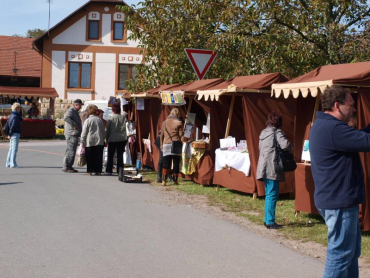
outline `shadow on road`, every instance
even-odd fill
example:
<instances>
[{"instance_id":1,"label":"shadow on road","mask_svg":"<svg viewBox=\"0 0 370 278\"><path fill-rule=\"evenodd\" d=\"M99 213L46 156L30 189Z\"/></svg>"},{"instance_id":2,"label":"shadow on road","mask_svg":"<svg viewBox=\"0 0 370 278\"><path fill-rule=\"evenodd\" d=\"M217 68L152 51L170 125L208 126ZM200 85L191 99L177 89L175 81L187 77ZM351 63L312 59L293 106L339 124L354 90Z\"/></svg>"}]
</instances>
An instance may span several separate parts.
<instances>
[{"instance_id":1,"label":"shadow on road","mask_svg":"<svg viewBox=\"0 0 370 278\"><path fill-rule=\"evenodd\" d=\"M10 182L8 183L0 183L0 186L6 185L19 184L24 183L22 182Z\"/></svg>"}]
</instances>

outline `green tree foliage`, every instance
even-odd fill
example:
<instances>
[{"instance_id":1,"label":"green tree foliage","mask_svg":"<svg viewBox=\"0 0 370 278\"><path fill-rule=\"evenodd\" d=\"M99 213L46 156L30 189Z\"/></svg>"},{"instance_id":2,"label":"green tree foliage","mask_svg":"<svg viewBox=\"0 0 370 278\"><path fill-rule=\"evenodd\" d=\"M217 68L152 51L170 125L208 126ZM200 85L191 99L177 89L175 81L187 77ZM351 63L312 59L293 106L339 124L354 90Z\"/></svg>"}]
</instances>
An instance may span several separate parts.
<instances>
[{"instance_id":1,"label":"green tree foliage","mask_svg":"<svg viewBox=\"0 0 370 278\"><path fill-rule=\"evenodd\" d=\"M194 48L218 50L218 58L208 73L207 78L221 77L227 79L237 76L274 72L281 72L290 77L296 77L322 65L369 60L370 56L369 48L370 10L366 0L349 1L345 0L330 0L326 1L316 0L282 0L246 1L224 0L153 0L140 3L135 11L127 6L116 6L126 14L127 29L131 31L129 38L139 41L139 47L143 48L145 64L137 66L138 78L127 83L130 91L139 92L161 84L182 83L197 79L184 52L184 48Z\"/></svg>"},{"instance_id":2,"label":"green tree foliage","mask_svg":"<svg viewBox=\"0 0 370 278\"><path fill-rule=\"evenodd\" d=\"M35 39L39 37L47 31L45 30L41 30L43 29L34 28L36 29L29 29L26 34L25 37L35 38Z\"/></svg>"}]
</instances>

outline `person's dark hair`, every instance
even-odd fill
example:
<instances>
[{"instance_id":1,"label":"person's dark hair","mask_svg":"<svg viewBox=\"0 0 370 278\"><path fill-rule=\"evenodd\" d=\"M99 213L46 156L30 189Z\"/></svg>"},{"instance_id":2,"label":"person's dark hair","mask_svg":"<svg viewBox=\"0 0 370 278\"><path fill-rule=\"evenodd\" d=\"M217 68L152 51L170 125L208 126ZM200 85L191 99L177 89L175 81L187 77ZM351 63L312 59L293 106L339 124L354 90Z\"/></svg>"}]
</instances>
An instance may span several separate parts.
<instances>
[{"instance_id":1,"label":"person's dark hair","mask_svg":"<svg viewBox=\"0 0 370 278\"><path fill-rule=\"evenodd\" d=\"M266 126L272 126L276 128L277 128L281 127L282 123L282 117L278 114L274 112L272 112L267 116Z\"/></svg>"},{"instance_id":2,"label":"person's dark hair","mask_svg":"<svg viewBox=\"0 0 370 278\"><path fill-rule=\"evenodd\" d=\"M92 115L96 115L96 111L98 110L97 106L93 105L89 105L88 108L87 113L89 116Z\"/></svg>"},{"instance_id":3,"label":"person's dark hair","mask_svg":"<svg viewBox=\"0 0 370 278\"><path fill-rule=\"evenodd\" d=\"M335 86L328 87L325 89L322 95L321 101L322 111L332 111L334 107L335 102L337 102L344 106L345 103L346 95L350 93L349 89L341 87L342 86L333 85Z\"/></svg>"},{"instance_id":4,"label":"person's dark hair","mask_svg":"<svg viewBox=\"0 0 370 278\"><path fill-rule=\"evenodd\" d=\"M121 109L119 104L114 104L113 106L112 104L112 109L113 113L118 114L122 113L121 112Z\"/></svg>"},{"instance_id":5,"label":"person's dark hair","mask_svg":"<svg viewBox=\"0 0 370 278\"><path fill-rule=\"evenodd\" d=\"M83 104L81 100L82 99L77 99L73 102L81 105Z\"/></svg>"}]
</instances>

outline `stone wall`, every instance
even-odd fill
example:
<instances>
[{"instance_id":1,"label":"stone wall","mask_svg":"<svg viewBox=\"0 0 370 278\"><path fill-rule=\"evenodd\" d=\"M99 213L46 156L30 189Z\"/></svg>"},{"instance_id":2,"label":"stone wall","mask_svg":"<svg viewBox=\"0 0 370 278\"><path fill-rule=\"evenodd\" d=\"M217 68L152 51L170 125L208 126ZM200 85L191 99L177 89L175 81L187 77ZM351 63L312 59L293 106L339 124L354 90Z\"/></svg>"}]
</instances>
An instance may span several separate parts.
<instances>
[{"instance_id":1,"label":"stone wall","mask_svg":"<svg viewBox=\"0 0 370 278\"><path fill-rule=\"evenodd\" d=\"M56 121L56 125L64 125L64 115L67 110L73 105L73 100L63 99L57 98L55 99L54 108L54 113L53 117Z\"/></svg>"}]
</instances>

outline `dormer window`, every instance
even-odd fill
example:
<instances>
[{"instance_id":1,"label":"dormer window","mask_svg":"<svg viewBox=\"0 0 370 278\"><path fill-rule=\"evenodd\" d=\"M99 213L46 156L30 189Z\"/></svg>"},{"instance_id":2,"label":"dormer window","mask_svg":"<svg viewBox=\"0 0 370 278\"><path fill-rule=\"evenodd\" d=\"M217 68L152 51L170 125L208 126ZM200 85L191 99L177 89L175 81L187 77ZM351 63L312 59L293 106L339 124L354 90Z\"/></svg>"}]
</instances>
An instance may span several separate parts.
<instances>
[{"instance_id":1,"label":"dormer window","mask_svg":"<svg viewBox=\"0 0 370 278\"><path fill-rule=\"evenodd\" d=\"M95 41L97 40L101 40L101 26L100 13L96 12L91 12L88 14L87 27L87 40L91 40Z\"/></svg>"},{"instance_id":2,"label":"dormer window","mask_svg":"<svg viewBox=\"0 0 370 278\"><path fill-rule=\"evenodd\" d=\"M125 17L123 13L117 12L113 14L112 29L112 41L115 42L126 42L126 36L124 23L124 19Z\"/></svg>"},{"instance_id":3,"label":"dormer window","mask_svg":"<svg viewBox=\"0 0 370 278\"><path fill-rule=\"evenodd\" d=\"M99 38L99 21L95 21L89 20L89 30L88 39L93 40L98 40Z\"/></svg>"}]
</instances>

